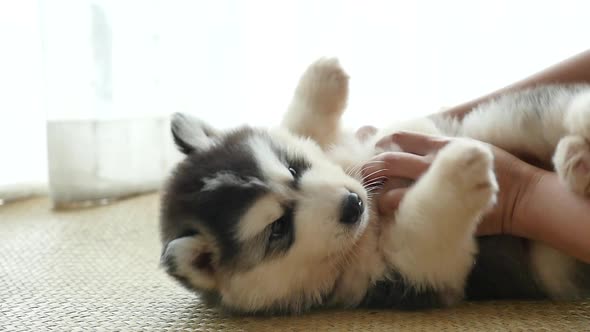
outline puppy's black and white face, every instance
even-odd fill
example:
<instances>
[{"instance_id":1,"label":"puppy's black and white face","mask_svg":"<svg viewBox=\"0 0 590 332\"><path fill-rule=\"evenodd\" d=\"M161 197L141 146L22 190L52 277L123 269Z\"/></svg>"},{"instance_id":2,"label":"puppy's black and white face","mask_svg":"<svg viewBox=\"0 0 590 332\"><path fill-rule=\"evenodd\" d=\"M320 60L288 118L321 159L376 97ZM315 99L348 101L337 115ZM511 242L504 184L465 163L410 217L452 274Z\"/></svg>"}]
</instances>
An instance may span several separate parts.
<instances>
[{"instance_id":1,"label":"puppy's black and white face","mask_svg":"<svg viewBox=\"0 0 590 332\"><path fill-rule=\"evenodd\" d=\"M356 242L368 223L367 194L360 182L345 174L341 167L329 161L319 146L312 141L296 137L283 130L269 131L245 127L227 132L219 132L199 121L183 115L174 115L172 126L175 142L187 156L177 167L168 183L162 201L161 227L163 246L162 263L169 273L189 288L214 296L222 306L235 310L249 312L278 310L297 311L322 302L331 291Z\"/></svg>"}]
</instances>

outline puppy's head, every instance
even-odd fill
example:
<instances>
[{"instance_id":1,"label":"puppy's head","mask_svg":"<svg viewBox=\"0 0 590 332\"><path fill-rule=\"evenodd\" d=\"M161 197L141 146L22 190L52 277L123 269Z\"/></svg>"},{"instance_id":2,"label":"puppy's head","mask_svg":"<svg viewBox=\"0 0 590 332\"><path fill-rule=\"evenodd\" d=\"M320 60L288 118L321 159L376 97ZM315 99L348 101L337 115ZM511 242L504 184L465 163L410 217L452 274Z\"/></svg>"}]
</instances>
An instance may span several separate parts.
<instances>
[{"instance_id":1,"label":"puppy's head","mask_svg":"<svg viewBox=\"0 0 590 332\"><path fill-rule=\"evenodd\" d=\"M175 142L186 157L177 167L168 182L162 199L161 228L163 247L161 261L167 272L187 287L202 293L204 299L214 301L226 308L242 312L281 311L296 312L322 303L330 294L356 243L368 223L367 193L360 183L346 174L339 166L329 161L317 144L310 140L298 138L283 130L268 131L246 127L224 132L216 130L196 119L177 114L172 119L172 130Z\"/></svg>"}]
</instances>

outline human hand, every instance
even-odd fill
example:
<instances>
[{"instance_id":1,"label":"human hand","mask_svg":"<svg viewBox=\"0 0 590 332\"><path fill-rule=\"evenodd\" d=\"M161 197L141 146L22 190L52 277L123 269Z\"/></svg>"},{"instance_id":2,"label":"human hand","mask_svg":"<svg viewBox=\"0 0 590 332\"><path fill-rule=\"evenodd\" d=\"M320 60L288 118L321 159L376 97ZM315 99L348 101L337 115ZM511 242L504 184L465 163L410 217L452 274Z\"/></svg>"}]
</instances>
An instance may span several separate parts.
<instances>
[{"instance_id":1,"label":"human hand","mask_svg":"<svg viewBox=\"0 0 590 332\"><path fill-rule=\"evenodd\" d=\"M427 170L434 159L438 151L455 138L425 135L408 132L398 132L384 138L377 143L378 146L386 146L393 143L399 146L403 152L385 152L374 157L363 169L364 183L369 183L383 177L388 178L378 195L378 209L381 214L393 214L409 188L408 181L400 181L400 178L415 181ZM521 212L522 203L528 196L529 189L538 180L541 170L523 161L503 150L490 145L494 156L495 172L500 189L497 203L478 225L477 235L514 234Z\"/></svg>"}]
</instances>

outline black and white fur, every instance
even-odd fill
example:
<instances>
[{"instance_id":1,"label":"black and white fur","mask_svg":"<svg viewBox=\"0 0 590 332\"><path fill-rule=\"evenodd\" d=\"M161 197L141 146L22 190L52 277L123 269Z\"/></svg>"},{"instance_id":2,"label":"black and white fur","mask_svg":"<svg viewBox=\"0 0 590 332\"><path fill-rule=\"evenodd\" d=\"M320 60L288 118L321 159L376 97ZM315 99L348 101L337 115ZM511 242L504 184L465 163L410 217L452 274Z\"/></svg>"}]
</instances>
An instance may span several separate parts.
<instances>
[{"instance_id":1,"label":"black and white fur","mask_svg":"<svg viewBox=\"0 0 590 332\"><path fill-rule=\"evenodd\" d=\"M478 107L461 122L439 115L383 128L363 142L339 127L348 94L348 77L335 59L319 59L303 74L281 127L271 130L244 127L229 131L219 131L189 116L178 114L171 120L174 139L186 156L171 176L162 199L161 230L163 244L162 263L169 274L213 304L238 312L299 312L316 307L385 307L406 309L448 306L463 300L519 298L577 299L590 295L590 267L542 244L508 236L474 238L474 231L481 217L495 202L498 188L493 170L493 155L487 146L470 138L490 143L510 151L523 153L552 162L563 183L579 195L590 196L590 85L544 86L506 95ZM409 190L393 217L380 217L375 213L369 190L363 186L359 168L382 150L375 147L377 140L400 129L432 134L465 137L456 140L438 153L431 167Z\"/></svg>"}]
</instances>

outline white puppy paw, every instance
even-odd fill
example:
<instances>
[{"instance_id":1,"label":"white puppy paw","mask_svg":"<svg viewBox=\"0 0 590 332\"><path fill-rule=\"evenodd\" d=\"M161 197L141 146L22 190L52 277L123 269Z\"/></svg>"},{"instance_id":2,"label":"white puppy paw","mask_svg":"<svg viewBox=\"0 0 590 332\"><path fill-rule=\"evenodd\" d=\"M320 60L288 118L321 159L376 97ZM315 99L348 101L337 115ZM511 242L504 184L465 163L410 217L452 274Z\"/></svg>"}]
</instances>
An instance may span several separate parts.
<instances>
[{"instance_id":1,"label":"white puppy paw","mask_svg":"<svg viewBox=\"0 0 590 332\"><path fill-rule=\"evenodd\" d=\"M446 182L449 187L449 194L453 194L459 196L464 205L464 208L481 209L486 209L494 205L496 200L496 196L499 188L493 170L493 155L489 147L476 141L460 139L451 143L440 151L433 164L433 167L437 167L441 180Z\"/></svg>"},{"instance_id":2,"label":"white puppy paw","mask_svg":"<svg viewBox=\"0 0 590 332\"><path fill-rule=\"evenodd\" d=\"M574 192L581 195L590 196L590 146L586 140L580 136L566 136L559 141L553 159L555 169L561 181Z\"/></svg>"},{"instance_id":3,"label":"white puppy paw","mask_svg":"<svg viewBox=\"0 0 590 332\"><path fill-rule=\"evenodd\" d=\"M299 98L311 104L314 110L324 112L332 112L341 113L344 109L346 105L348 94L348 82L349 76L344 72L337 58L321 58L309 66L301 78L296 92Z\"/></svg>"}]
</instances>

